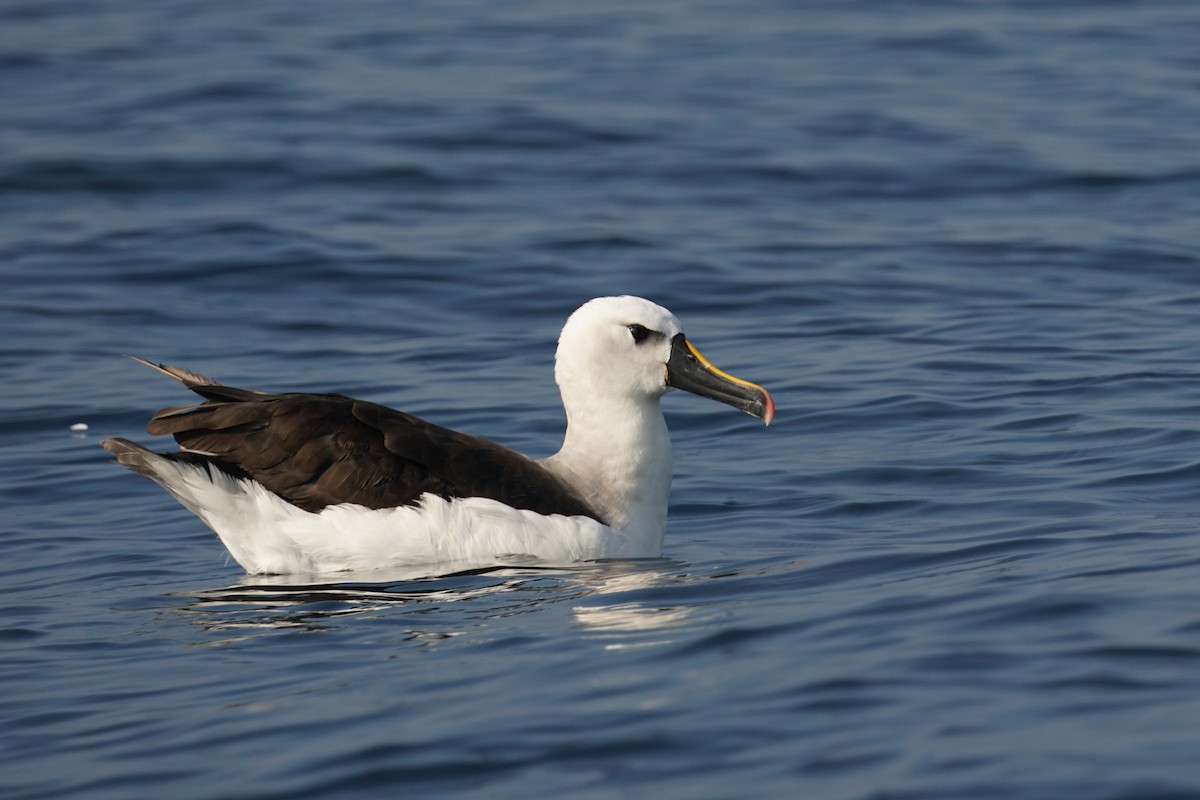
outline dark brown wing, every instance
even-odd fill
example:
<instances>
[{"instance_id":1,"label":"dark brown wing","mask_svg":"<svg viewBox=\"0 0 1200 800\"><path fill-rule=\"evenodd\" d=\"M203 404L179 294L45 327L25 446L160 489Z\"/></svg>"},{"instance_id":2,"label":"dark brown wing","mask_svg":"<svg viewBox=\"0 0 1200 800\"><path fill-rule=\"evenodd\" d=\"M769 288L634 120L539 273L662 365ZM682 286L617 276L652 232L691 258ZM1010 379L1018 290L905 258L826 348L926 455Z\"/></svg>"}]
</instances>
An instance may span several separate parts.
<instances>
[{"instance_id":1,"label":"dark brown wing","mask_svg":"<svg viewBox=\"0 0 1200 800\"><path fill-rule=\"evenodd\" d=\"M250 476L266 488L303 509L316 511L334 503L356 503L373 509L410 505L427 492L445 498L485 497L543 514L598 516L562 482L528 457L488 440L452 431L387 407L335 394L269 394L186 380L187 386L208 399L200 405L159 410L146 427L151 434L173 434L181 448L210 455L218 465Z\"/></svg>"}]
</instances>

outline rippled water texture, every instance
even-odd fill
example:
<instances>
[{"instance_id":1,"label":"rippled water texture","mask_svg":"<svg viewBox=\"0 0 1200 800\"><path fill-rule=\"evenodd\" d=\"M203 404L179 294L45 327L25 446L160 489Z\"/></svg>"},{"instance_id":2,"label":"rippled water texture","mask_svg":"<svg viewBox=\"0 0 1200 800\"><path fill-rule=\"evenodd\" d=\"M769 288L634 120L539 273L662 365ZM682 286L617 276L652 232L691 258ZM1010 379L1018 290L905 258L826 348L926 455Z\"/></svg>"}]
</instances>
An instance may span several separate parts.
<instances>
[{"instance_id":1,"label":"rippled water texture","mask_svg":"<svg viewBox=\"0 0 1200 800\"><path fill-rule=\"evenodd\" d=\"M1200 796L1200 421L1200 9L1189 3L603 3L139 2L6 2L0 10L0 382L0 793L6 798L255 798L420 796L629 798L1179 798ZM96 442L112 434L138 439L151 410L186 401L179 387L120 357L126 352L177 363L250 388L336 390L387 403L542 456L555 450L564 423L552 380L553 340L566 314L589 296L641 293L672 308L715 364L770 387L779 407L773 427L687 395L666 398L677 469L664 559L547 570L528 563L451 575L385 574L246 579L205 527L152 484L110 464Z\"/></svg>"}]
</instances>

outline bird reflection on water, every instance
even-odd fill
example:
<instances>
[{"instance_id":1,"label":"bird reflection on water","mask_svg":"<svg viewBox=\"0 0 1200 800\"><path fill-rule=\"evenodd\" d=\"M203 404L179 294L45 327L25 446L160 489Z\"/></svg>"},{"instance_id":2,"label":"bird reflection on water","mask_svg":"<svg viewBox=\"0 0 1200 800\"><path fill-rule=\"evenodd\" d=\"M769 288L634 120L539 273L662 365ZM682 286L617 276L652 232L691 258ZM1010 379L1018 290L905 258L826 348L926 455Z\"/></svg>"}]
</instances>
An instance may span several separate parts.
<instances>
[{"instance_id":1,"label":"bird reflection on water","mask_svg":"<svg viewBox=\"0 0 1200 800\"><path fill-rule=\"evenodd\" d=\"M564 568L515 563L491 568L457 569L447 564L437 575L412 571L393 573L346 573L328 576L243 576L237 585L177 595L177 612L188 616L205 631L222 635L198 643L210 646L228 645L287 631L309 633L329 632L379 618L391 626L389 639L415 646L427 646L482 629L494 631L500 619L547 612L565 603L575 628L610 651L667 645L708 632L723 614L718 603L705 602L737 589L729 584L760 579L779 570L752 567L711 571L672 559L654 558L592 562ZM806 568L799 562L788 564L787 572Z\"/></svg>"},{"instance_id":2,"label":"bird reflection on water","mask_svg":"<svg viewBox=\"0 0 1200 800\"><path fill-rule=\"evenodd\" d=\"M176 610L191 617L206 631L239 632L243 635L205 642L211 645L227 644L277 630L328 631L348 623L350 618L383 613L398 613L415 620L419 613L422 626L414 626L406 638L417 643L438 641L461 635L476 621L533 612L553 602L578 602L588 597L660 585L686 578L686 564L668 559L658 558L626 561L598 562L565 568L528 565L511 565L446 572L433 577L413 571L405 573L370 573L370 581L354 573L318 576L245 576L235 585L176 595L181 601ZM585 628L598 617L599 607L581 612L576 615ZM438 620L452 623L444 629L427 626ZM436 612L453 605L454 614L440 615Z\"/></svg>"}]
</instances>

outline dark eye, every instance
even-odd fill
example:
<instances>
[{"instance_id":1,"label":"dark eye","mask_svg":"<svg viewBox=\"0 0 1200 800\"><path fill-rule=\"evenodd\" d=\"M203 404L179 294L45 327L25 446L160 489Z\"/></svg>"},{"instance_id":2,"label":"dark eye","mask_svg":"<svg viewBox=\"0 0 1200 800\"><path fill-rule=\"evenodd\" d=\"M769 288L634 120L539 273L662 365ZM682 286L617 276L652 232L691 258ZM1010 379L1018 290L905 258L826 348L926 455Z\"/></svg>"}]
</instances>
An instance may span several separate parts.
<instances>
[{"instance_id":1,"label":"dark eye","mask_svg":"<svg viewBox=\"0 0 1200 800\"><path fill-rule=\"evenodd\" d=\"M636 344L637 343L641 343L650 335L651 331L645 327L639 324L628 325L628 328Z\"/></svg>"}]
</instances>

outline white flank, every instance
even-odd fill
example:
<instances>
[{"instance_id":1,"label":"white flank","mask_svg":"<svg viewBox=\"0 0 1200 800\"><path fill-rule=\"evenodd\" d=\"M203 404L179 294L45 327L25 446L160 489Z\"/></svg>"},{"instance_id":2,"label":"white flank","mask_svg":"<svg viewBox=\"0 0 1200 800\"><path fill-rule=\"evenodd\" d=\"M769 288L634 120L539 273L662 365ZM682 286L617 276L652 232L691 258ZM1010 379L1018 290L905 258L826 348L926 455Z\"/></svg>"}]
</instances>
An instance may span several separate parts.
<instances>
[{"instance_id":1,"label":"white flank","mask_svg":"<svg viewBox=\"0 0 1200 800\"><path fill-rule=\"evenodd\" d=\"M315 513L295 507L253 481L232 478L219 470L152 457L153 478L214 531L237 562L251 574L319 573L374 570L453 562L480 564L517 563L526 558L557 565L602 558L656 557L661 552L661 531L657 537L629 537L587 517L544 516L483 498L446 500L427 494L418 506L374 510L351 504L334 505Z\"/></svg>"}]
</instances>

